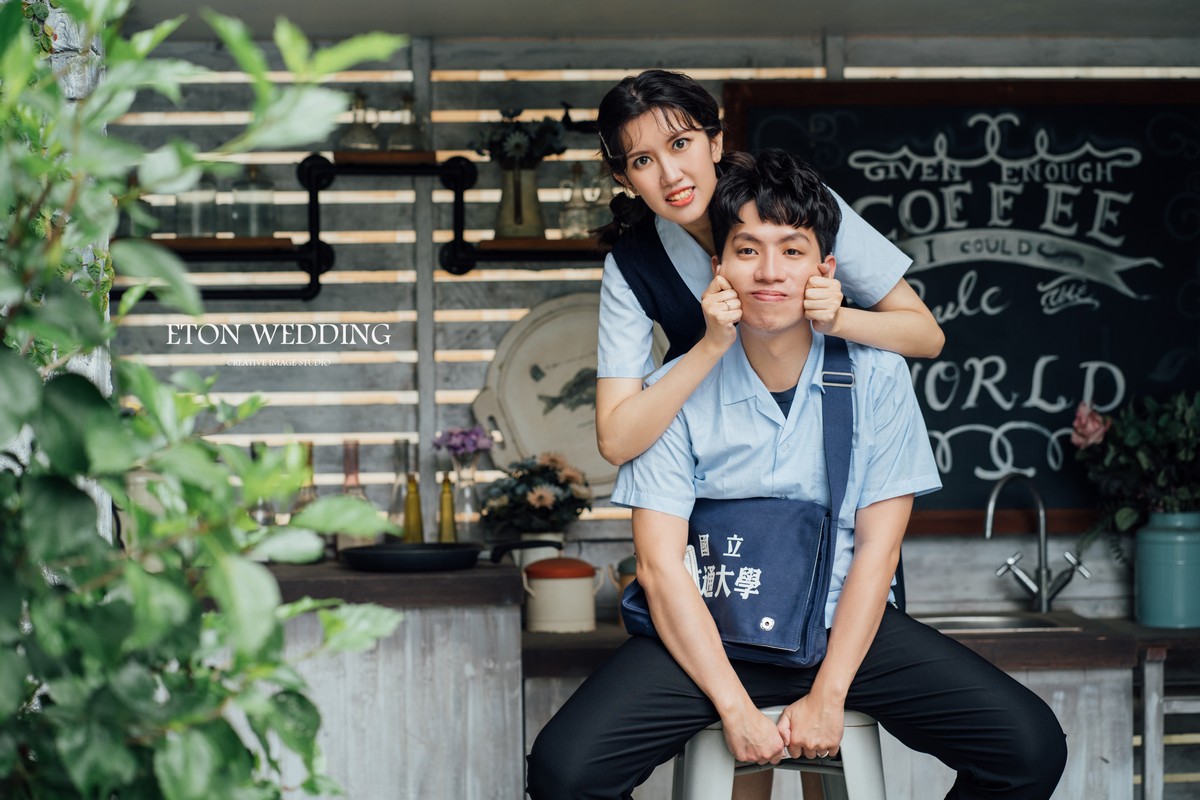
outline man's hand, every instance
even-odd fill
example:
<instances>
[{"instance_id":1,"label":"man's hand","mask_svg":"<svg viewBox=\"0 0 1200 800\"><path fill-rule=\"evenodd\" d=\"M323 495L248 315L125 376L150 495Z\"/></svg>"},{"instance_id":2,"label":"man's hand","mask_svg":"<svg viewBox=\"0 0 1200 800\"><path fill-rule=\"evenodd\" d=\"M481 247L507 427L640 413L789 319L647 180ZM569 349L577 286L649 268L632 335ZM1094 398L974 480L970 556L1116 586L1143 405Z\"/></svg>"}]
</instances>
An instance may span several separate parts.
<instances>
[{"instance_id":1,"label":"man's hand","mask_svg":"<svg viewBox=\"0 0 1200 800\"><path fill-rule=\"evenodd\" d=\"M822 263L819 268L821 274L810 277L807 285L803 304L806 318L812 322L815 330L823 334L832 333L844 298L840 281L830 276L832 268Z\"/></svg>"},{"instance_id":2,"label":"man's hand","mask_svg":"<svg viewBox=\"0 0 1200 800\"><path fill-rule=\"evenodd\" d=\"M704 340L708 341L718 352L723 354L736 338L735 324L741 319L742 313L740 299L725 276L717 274L701 296L701 304L705 319L706 329Z\"/></svg>"},{"instance_id":3,"label":"man's hand","mask_svg":"<svg viewBox=\"0 0 1200 800\"><path fill-rule=\"evenodd\" d=\"M810 693L788 706L780 717L778 724L778 732L792 757L817 758L832 757L838 753L844 730L844 707L841 703L825 701Z\"/></svg>"},{"instance_id":4,"label":"man's hand","mask_svg":"<svg viewBox=\"0 0 1200 800\"><path fill-rule=\"evenodd\" d=\"M738 762L776 765L785 757L784 744L780 731L771 720L751 703L747 703L735 712L721 717L725 740L730 751Z\"/></svg>"}]
</instances>

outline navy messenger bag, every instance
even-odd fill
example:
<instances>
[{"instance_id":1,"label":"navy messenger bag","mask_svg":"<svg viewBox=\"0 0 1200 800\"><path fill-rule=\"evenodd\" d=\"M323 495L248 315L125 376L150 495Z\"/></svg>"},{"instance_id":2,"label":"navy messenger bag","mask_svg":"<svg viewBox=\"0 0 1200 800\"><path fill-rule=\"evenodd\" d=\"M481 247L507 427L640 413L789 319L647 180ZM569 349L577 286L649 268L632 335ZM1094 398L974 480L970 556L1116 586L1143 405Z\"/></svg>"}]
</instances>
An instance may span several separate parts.
<instances>
[{"instance_id":1,"label":"navy messenger bag","mask_svg":"<svg viewBox=\"0 0 1200 800\"><path fill-rule=\"evenodd\" d=\"M781 498L697 499L690 520L685 562L715 622L729 658L792 667L810 667L823 660L826 650L825 608L832 571L838 511L845 496L848 479L853 421L851 394L853 379L846 341L826 335L823 374L823 436L831 503L830 509L813 502ZM629 634L657 637L644 592L635 578L621 597L622 617Z\"/></svg>"}]
</instances>

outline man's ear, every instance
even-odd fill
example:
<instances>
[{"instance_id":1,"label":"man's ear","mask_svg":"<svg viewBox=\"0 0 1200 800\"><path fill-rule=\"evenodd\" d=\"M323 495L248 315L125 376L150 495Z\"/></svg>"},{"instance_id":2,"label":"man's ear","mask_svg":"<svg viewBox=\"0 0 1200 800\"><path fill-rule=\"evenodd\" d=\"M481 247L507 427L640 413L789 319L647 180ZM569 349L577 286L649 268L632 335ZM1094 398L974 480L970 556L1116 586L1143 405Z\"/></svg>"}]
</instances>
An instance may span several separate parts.
<instances>
[{"instance_id":1,"label":"man's ear","mask_svg":"<svg viewBox=\"0 0 1200 800\"><path fill-rule=\"evenodd\" d=\"M720 275L721 267L720 257L715 255L711 257L712 270L714 277Z\"/></svg>"},{"instance_id":2,"label":"man's ear","mask_svg":"<svg viewBox=\"0 0 1200 800\"><path fill-rule=\"evenodd\" d=\"M823 277L832 278L835 276L836 268L836 259L834 255L829 254L822 263L823 268Z\"/></svg>"}]
</instances>

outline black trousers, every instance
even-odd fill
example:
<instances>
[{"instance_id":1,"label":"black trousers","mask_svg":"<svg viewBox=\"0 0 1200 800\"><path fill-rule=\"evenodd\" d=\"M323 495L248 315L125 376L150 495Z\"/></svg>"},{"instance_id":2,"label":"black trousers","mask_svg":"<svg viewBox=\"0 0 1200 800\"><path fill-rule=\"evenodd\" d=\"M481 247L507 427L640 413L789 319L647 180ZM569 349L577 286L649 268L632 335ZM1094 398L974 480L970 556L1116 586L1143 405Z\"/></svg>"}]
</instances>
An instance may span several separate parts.
<instances>
[{"instance_id":1,"label":"black trousers","mask_svg":"<svg viewBox=\"0 0 1200 800\"><path fill-rule=\"evenodd\" d=\"M947 800L1045 800L1054 792L1066 762L1065 736L1053 712L1040 698L971 650L888 605L874 640L850 688L845 707L868 714L910 749L931 754L958 773ZM656 766L674 757L693 734L719 719L712 704L658 640L633 636L591 675L538 735L528 758L528 794L535 800L614 800L632 797L632 789L646 780ZM799 670L735 661L734 667L751 697L761 706L789 704L809 692L817 668Z\"/></svg>"}]
</instances>

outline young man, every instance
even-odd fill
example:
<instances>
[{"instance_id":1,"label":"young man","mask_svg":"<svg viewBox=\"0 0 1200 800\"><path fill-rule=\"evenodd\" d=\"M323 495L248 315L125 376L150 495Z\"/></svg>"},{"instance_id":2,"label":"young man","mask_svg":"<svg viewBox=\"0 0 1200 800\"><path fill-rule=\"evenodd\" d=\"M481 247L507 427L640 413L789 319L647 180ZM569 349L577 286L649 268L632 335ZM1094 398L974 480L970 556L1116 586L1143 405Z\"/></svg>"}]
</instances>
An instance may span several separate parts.
<instances>
[{"instance_id":1,"label":"young man","mask_svg":"<svg viewBox=\"0 0 1200 800\"><path fill-rule=\"evenodd\" d=\"M776 763L786 755L811 757L837 754L847 707L869 714L910 748L933 754L959 773L948 798L1043 800L1052 794L1066 761L1065 737L1052 712L1038 697L968 649L905 615L890 604L890 588L914 495L941 488L932 454L903 358L851 343L854 430L845 503L833 512L837 522L834 567L825 611L829 646L821 664L800 670L728 659L692 576L682 566L692 505L697 498L783 497L829 504L822 436L821 374L824 339L803 316L803 287L823 264L831 275L837 266L830 249L841 217L835 202L812 170L782 151L770 151L724 173L709 211L718 252L713 268L736 289L742 310L736 342L693 394L659 442L621 469L612 502L632 507L638 572L660 639L634 636L588 679L539 735L529 758L529 794L536 800L628 797L656 766L674 756L694 733L720 718L730 750L740 762ZM757 710L764 705L788 705L777 726Z\"/></svg>"}]
</instances>

